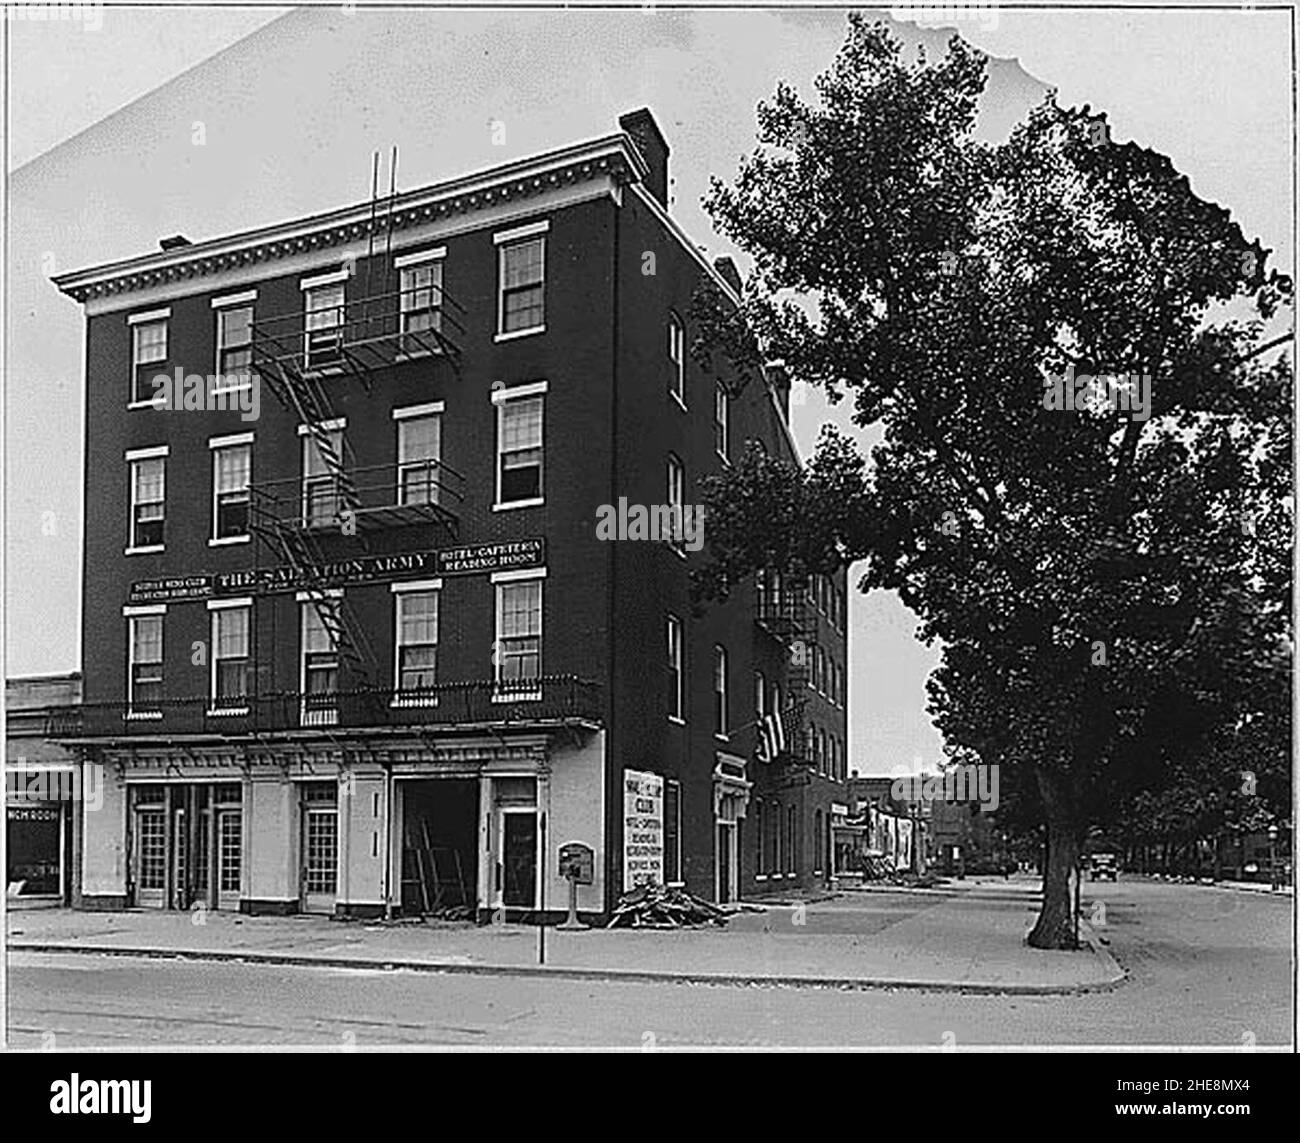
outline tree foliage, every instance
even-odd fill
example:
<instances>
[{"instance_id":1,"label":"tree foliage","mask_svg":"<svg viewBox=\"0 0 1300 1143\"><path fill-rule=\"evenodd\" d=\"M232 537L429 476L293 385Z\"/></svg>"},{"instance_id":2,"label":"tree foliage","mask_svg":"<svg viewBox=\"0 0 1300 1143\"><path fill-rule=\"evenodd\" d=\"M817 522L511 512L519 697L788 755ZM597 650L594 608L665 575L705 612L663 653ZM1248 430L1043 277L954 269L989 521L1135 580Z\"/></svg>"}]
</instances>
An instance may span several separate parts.
<instances>
[{"instance_id":1,"label":"tree foliage","mask_svg":"<svg viewBox=\"0 0 1300 1143\"><path fill-rule=\"evenodd\" d=\"M720 595L761 565L813 571L865 558L862 590L893 589L920 620L920 637L942 642L942 661L929 682L930 711L947 742L1010 769L1003 782L1032 782L1047 814L1051 856L1035 943L1059 948L1070 940L1062 874L1092 822L1114 820L1124 800L1168 784L1181 766L1226 764L1233 740L1290 681L1292 374L1287 360L1256 351L1274 314L1291 304L1291 286L1221 206L1202 200L1163 154L1109 140L1102 117L1046 99L999 145L974 138L985 60L955 36L942 60L908 62L886 27L852 15L847 41L808 105L786 84L758 109L758 146L730 185L715 180L706 205L720 230L754 261L740 309L701 297L699 359L728 358L741 377L762 383L764 360L781 359L796 378L853 401L855 423L884 430L868 462L845 437L827 430L804 472L754 450L706 489L712 560L696 585L702 597ZM1149 418L1100 402L1070 411L1045 407L1046 383L1065 374L1149 379Z\"/></svg>"}]
</instances>

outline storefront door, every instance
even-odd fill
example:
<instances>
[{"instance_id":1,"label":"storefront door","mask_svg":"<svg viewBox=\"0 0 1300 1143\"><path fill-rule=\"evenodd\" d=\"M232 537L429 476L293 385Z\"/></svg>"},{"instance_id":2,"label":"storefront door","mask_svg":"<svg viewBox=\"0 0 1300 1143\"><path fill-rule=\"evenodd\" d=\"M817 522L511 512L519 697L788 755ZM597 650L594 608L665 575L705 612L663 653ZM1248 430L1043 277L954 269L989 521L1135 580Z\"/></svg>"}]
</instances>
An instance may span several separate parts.
<instances>
[{"instance_id":1,"label":"storefront door","mask_svg":"<svg viewBox=\"0 0 1300 1143\"><path fill-rule=\"evenodd\" d=\"M135 904L141 907L164 908L166 904L168 845L166 811L162 805L148 805L137 808L135 816L133 867L135 872Z\"/></svg>"},{"instance_id":2,"label":"storefront door","mask_svg":"<svg viewBox=\"0 0 1300 1143\"><path fill-rule=\"evenodd\" d=\"M305 913L334 913L337 888L338 845L337 840L337 784L331 783L310 783L303 789L302 836L302 882L301 907Z\"/></svg>"},{"instance_id":3,"label":"storefront door","mask_svg":"<svg viewBox=\"0 0 1300 1143\"><path fill-rule=\"evenodd\" d=\"M218 810L217 861L218 909L237 910L239 906L242 866L242 812L239 808Z\"/></svg>"},{"instance_id":4,"label":"storefront door","mask_svg":"<svg viewBox=\"0 0 1300 1143\"><path fill-rule=\"evenodd\" d=\"M734 883L733 855L735 851L734 840L735 824L728 822L719 822L717 826L718 895L717 904L731 903Z\"/></svg>"},{"instance_id":5,"label":"storefront door","mask_svg":"<svg viewBox=\"0 0 1300 1143\"><path fill-rule=\"evenodd\" d=\"M536 904L537 878L537 818L535 809L511 809L501 811L501 838L502 904L510 908L533 909Z\"/></svg>"}]
</instances>

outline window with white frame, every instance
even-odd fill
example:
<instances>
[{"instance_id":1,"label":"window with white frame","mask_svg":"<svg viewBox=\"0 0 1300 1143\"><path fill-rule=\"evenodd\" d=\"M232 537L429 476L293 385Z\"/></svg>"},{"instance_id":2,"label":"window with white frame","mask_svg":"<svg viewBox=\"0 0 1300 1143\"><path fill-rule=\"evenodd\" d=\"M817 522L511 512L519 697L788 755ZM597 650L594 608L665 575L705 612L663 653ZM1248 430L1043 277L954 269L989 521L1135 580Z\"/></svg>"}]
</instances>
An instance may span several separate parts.
<instances>
[{"instance_id":1,"label":"window with white frame","mask_svg":"<svg viewBox=\"0 0 1300 1143\"><path fill-rule=\"evenodd\" d=\"M250 494L252 443L242 442L213 447L213 539L222 540L249 535Z\"/></svg>"},{"instance_id":2,"label":"window with white frame","mask_svg":"<svg viewBox=\"0 0 1300 1143\"><path fill-rule=\"evenodd\" d=\"M499 304L499 333L505 334L524 332L543 328L545 320L544 293L545 237L538 235L515 241L502 243L499 248L500 299Z\"/></svg>"},{"instance_id":3,"label":"window with white frame","mask_svg":"<svg viewBox=\"0 0 1300 1143\"><path fill-rule=\"evenodd\" d=\"M724 739L728 733L728 659L726 649L717 644L714 648L714 717L715 735Z\"/></svg>"},{"instance_id":4,"label":"window with white frame","mask_svg":"<svg viewBox=\"0 0 1300 1143\"><path fill-rule=\"evenodd\" d=\"M249 667L251 659L251 604L216 608L212 610L212 636L213 660L212 683L212 706L218 710L246 708L249 691Z\"/></svg>"},{"instance_id":5,"label":"window with white frame","mask_svg":"<svg viewBox=\"0 0 1300 1143\"><path fill-rule=\"evenodd\" d=\"M536 393L528 396L510 397L498 401L498 488L497 503L502 506L539 503L543 498L543 394Z\"/></svg>"},{"instance_id":6,"label":"window with white frame","mask_svg":"<svg viewBox=\"0 0 1300 1143\"><path fill-rule=\"evenodd\" d=\"M434 334L442 329L443 290L443 260L431 259L414 265L405 266L400 269L402 350L407 353L438 352L438 339Z\"/></svg>"},{"instance_id":7,"label":"window with white frame","mask_svg":"<svg viewBox=\"0 0 1300 1143\"><path fill-rule=\"evenodd\" d=\"M542 579L517 580L496 583L496 621L495 676L498 694L512 698L540 698L542 611Z\"/></svg>"},{"instance_id":8,"label":"window with white frame","mask_svg":"<svg viewBox=\"0 0 1300 1143\"><path fill-rule=\"evenodd\" d=\"M714 427L714 438L715 450L722 458L727 459L729 455L729 399L723 386L719 383L715 388Z\"/></svg>"},{"instance_id":9,"label":"window with white frame","mask_svg":"<svg viewBox=\"0 0 1300 1143\"><path fill-rule=\"evenodd\" d=\"M301 666L302 720L306 725L337 722L337 694L339 687L339 657L335 634L339 601L336 597L301 600Z\"/></svg>"},{"instance_id":10,"label":"window with white frame","mask_svg":"<svg viewBox=\"0 0 1300 1143\"><path fill-rule=\"evenodd\" d=\"M674 531L670 544L680 551L684 543L684 491L685 485L684 468L679 458L671 454L667 457L666 474L666 496Z\"/></svg>"},{"instance_id":11,"label":"window with white frame","mask_svg":"<svg viewBox=\"0 0 1300 1143\"><path fill-rule=\"evenodd\" d=\"M439 591L435 589L399 591L395 594L396 620L396 654L395 673L399 702L431 702L437 698L431 689L436 685L436 674L439 616Z\"/></svg>"},{"instance_id":12,"label":"window with white frame","mask_svg":"<svg viewBox=\"0 0 1300 1143\"><path fill-rule=\"evenodd\" d=\"M132 385L131 401L136 402L147 402L153 400L157 391L153 381L157 375L166 373L165 365L168 351L168 318L162 317L132 324L133 354Z\"/></svg>"},{"instance_id":13,"label":"window with white frame","mask_svg":"<svg viewBox=\"0 0 1300 1143\"><path fill-rule=\"evenodd\" d=\"M163 692L163 612L129 616L128 683L128 709L133 715L145 714L160 715Z\"/></svg>"},{"instance_id":14,"label":"window with white frame","mask_svg":"<svg viewBox=\"0 0 1300 1143\"><path fill-rule=\"evenodd\" d=\"M668 355L670 363L669 384L669 391L684 404L685 342L685 329L681 320L675 313L668 316Z\"/></svg>"},{"instance_id":15,"label":"window with white frame","mask_svg":"<svg viewBox=\"0 0 1300 1143\"><path fill-rule=\"evenodd\" d=\"M216 311L217 329L217 366L220 385L227 388L246 384L250 379L252 355L252 339L253 307L249 305L222 307Z\"/></svg>"},{"instance_id":16,"label":"window with white frame","mask_svg":"<svg viewBox=\"0 0 1300 1143\"><path fill-rule=\"evenodd\" d=\"M435 504L439 503L439 477L441 434L441 415L436 413L404 417L397 421L397 434L399 503L406 505Z\"/></svg>"},{"instance_id":17,"label":"window with white frame","mask_svg":"<svg viewBox=\"0 0 1300 1143\"><path fill-rule=\"evenodd\" d=\"M684 720L683 701L683 692L684 686L682 624L679 617L669 614L666 620L666 639L668 682L668 717L678 720Z\"/></svg>"},{"instance_id":18,"label":"window with white frame","mask_svg":"<svg viewBox=\"0 0 1300 1143\"><path fill-rule=\"evenodd\" d=\"M664 782L664 884L670 884L681 882L681 787L679 782L671 779Z\"/></svg>"},{"instance_id":19,"label":"window with white frame","mask_svg":"<svg viewBox=\"0 0 1300 1143\"><path fill-rule=\"evenodd\" d=\"M308 288L304 291L305 323L304 364L307 369L336 363L340 360L344 334L345 282L339 281Z\"/></svg>"},{"instance_id":20,"label":"window with white frame","mask_svg":"<svg viewBox=\"0 0 1300 1143\"><path fill-rule=\"evenodd\" d=\"M343 428L321 429L324 440L318 440L316 434L309 432L302 436L302 487L303 517L305 525L311 527L332 525L341 509L340 487L335 468L342 464L343 448Z\"/></svg>"},{"instance_id":21,"label":"window with white frame","mask_svg":"<svg viewBox=\"0 0 1300 1143\"><path fill-rule=\"evenodd\" d=\"M165 456L152 456L131 460L131 524L130 547L136 549L160 549L164 544Z\"/></svg>"}]
</instances>

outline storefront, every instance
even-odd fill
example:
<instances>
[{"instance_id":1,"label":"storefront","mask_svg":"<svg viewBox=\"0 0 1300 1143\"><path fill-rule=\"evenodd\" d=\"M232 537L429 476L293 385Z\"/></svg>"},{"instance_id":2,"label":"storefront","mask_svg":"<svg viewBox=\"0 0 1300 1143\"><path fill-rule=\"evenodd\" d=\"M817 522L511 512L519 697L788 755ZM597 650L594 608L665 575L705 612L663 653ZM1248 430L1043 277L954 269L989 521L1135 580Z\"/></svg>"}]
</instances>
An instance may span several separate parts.
<instances>
[{"instance_id":1,"label":"storefront","mask_svg":"<svg viewBox=\"0 0 1300 1143\"><path fill-rule=\"evenodd\" d=\"M103 752L102 811L86 815L85 904L90 908L215 909L257 914L308 914L369 917L447 913L481 920L529 920L541 909L562 910L568 891L553 855L559 843L578 839L598 849L604 831L603 800L591 796L600 786L604 744L598 732L561 742L542 732L497 738L376 739L342 748L277 744L256 750L217 745L183 754L165 747L133 752L110 748ZM604 884L600 876L580 891L579 906L587 914L602 911Z\"/></svg>"},{"instance_id":2,"label":"storefront","mask_svg":"<svg viewBox=\"0 0 1300 1143\"><path fill-rule=\"evenodd\" d=\"M23 803L6 805L6 876L8 897L30 900L40 899L66 903L69 899L70 842L71 838L69 803L49 802Z\"/></svg>"},{"instance_id":3,"label":"storefront","mask_svg":"<svg viewBox=\"0 0 1300 1143\"><path fill-rule=\"evenodd\" d=\"M73 674L12 679L6 682L6 753L5 772L6 900L17 906L75 904L79 891L78 866L82 800L87 799L91 810L99 803L98 773L84 770L75 754L47 737L52 719L74 708L81 698L80 676Z\"/></svg>"}]
</instances>

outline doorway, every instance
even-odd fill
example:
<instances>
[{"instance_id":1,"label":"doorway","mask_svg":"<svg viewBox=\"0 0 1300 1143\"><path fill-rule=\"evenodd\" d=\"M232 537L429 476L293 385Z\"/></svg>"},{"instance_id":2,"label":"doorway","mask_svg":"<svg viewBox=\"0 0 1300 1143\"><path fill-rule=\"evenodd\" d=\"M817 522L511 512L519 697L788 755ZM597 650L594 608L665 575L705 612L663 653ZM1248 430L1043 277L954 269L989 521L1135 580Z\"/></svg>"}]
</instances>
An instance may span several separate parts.
<instances>
[{"instance_id":1,"label":"doorway","mask_svg":"<svg viewBox=\"0 0 1300 1143\"><path fill-rule=\"evenodd\" d=\"M733 898L735 879L735 855L736 847L734 843L735 822L717 822L717 878L718 890L717 903L721 905L730 903Z\"/></svg>"},{"instance_id":2,"label":"doorway","mask_svg":"<svg viewBox=\"0 0 1300 1143\"><path fill-rule=\"evenodd\" d=\"M303 912L333 914L337 894L338 836L337 782L306 783L302 790L301 853L302 857L301 907Z\"/></svg>"},{"instance_id":3,"label":"doorway","mask_svg":"<svg viewBox=\"0 0 1300 1143\"><path fill-rule=\"evenodd\" d=\"M402 814L402 866L400 904L403 915L433 915L472 918L477 901L477 854L479 787L478 779L447 779L403 781Z\"/></svg>"},{"instance_id":4,"label":"doorway","mask_svg":"<svg viewBox=\"0 0 1300 1143\"><path fill-rule=\"evenodd\" d=\"M537 814L534 808L507 807L502 809L500 816L501 830L500 847L501 904L508 908L532 909L536 907L537 891L537 851L538 843Z\"/></svg>"}]
</instances>

